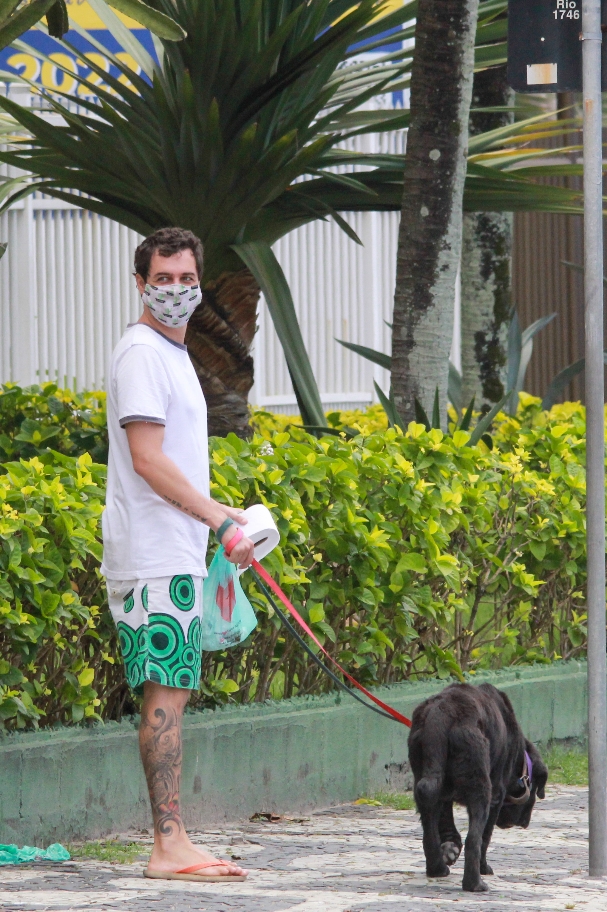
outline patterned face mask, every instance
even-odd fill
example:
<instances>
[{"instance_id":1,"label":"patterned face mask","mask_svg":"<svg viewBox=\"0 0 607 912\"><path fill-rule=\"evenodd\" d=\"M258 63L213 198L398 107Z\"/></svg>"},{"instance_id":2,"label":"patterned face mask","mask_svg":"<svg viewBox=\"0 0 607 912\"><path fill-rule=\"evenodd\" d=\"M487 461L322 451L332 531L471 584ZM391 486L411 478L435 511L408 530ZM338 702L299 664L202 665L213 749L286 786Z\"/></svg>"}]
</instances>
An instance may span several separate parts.
<instances>
[{"instance_id":1,"label":"patterned face mask","mask_svg":"<svg viewBox=\"0 0 607 912\"><path fill-rule=\"evenodd\" d=\"M178 327L185 325L202 299L202 293L199 285L186 286L179 284L156 286L146 284L142 297L143 302L150 310L157 320L167 326Z\"/></svg>"}]
</instances>

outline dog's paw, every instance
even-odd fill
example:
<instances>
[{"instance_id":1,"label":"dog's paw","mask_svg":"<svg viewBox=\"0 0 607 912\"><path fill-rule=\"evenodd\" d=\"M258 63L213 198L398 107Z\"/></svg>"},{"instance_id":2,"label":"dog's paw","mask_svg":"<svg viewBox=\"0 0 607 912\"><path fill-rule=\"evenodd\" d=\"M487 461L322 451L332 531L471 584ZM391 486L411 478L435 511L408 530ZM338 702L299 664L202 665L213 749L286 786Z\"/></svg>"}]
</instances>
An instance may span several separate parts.
<instances>
[{"instance_id":1,"label":"dog's paw","mask_svg":"<svg viewBox=\"0 0 607 912\"><path fill-rule=\"evenodd\" d=\"M445 863L450 866L454 864L458 859L461 852L461 846L458 846L455 842L448 841L441 844L442 856Z\"/></svg>"},{"instance_id":2,"label":"dog's paw","mask_svg":"<svg viewBox=\"0 0 607 912\"><path fill-rule=\"evenodd\" d=\"M480 877L477 881L468 882L464 879L462 886L463 890L469 892L483 892L488 891L489 887Z\"/></svg>"},{"instance_id":3,"label":"dog's paw","mask_svg":"<svg viewBox=\"0 0 607 912\"><path fill-rule=\"evenodd\" d=\"M481 862L480 869L480 873L483 875L493 875L494 873L493 869L486 862L484 863Z\"/></svg>"}]
</instances>

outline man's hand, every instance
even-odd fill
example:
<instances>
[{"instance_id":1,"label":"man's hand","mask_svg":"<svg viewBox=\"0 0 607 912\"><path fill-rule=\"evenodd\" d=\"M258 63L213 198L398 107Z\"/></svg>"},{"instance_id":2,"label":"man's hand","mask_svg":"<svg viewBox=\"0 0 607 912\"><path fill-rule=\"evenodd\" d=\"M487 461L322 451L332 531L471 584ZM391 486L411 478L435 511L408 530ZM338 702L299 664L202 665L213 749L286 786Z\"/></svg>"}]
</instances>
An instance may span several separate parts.
<instances>
[{"instance_id":1,"label":"man's hand","mask_svg":"<svg viewBox=\"0 0 607 912\"><path fill-rule=\"evenodd\" d=\"M225 513L227 517L233 520L240 525L246 525L248 521L247 517L244 515L244 511L240 508L236 508L230 507L216 501L214 501L221 510Z\"/></svg>"},{"instance_id":2,"label":"man's hand","mask_svg":"<svg viewBox=\"0 0 607 912\"><path fill-rule=\"evenodd\" d=\"M234 547L230 554L226 552L226 556L229 561L237 565L241 569L247 569L250 565L254 557L254 543L244 535L243 537ZM230 540L237 534L238 530L235 526L231 526L224 534L222 538L222 545L229 544Z\"/></svg>"},{"instance_id":3,"label":"man's hand","mask_svg":"<svg viewBox=\"0 0 607 912\"><path fill-rule=\"evenodd\" d=\"M254 545L245 535L241 540L234 548L230 555L226 554L228 560L238 565L239 569L245 569L249 567L254 557L253 551ZM243 511L239 508L230 507L216 502L222 511L239 526L247 525L248 520ZM238 527L232 526L227 529L222 538L221 544L225 547L238 531Z\"/></svg>"}]
</instances>

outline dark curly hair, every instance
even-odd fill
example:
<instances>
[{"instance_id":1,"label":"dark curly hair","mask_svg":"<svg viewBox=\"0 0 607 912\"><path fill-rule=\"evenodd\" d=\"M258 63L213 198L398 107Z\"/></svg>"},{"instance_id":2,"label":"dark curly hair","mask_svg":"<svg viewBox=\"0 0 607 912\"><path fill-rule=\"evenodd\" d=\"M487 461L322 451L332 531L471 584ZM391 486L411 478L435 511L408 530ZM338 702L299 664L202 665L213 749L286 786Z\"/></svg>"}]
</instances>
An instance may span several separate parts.
<instances>
[{"instance_id":1,"label":"dark curly hair","mask_svg":"<svg viewBox=\"0 0 607 912\"><path fill-rule=\"evenodd\" d=\"M199 238L191 231L178 227L165 227L157 230L142 241L135 251L134 260L135 272L147 281L151 260L154 253L159 253L162 257L167 257L186 249L191 250L195 259L199 280L202 280L203 268L203 246Z\"/></svg>"}]
</instances>

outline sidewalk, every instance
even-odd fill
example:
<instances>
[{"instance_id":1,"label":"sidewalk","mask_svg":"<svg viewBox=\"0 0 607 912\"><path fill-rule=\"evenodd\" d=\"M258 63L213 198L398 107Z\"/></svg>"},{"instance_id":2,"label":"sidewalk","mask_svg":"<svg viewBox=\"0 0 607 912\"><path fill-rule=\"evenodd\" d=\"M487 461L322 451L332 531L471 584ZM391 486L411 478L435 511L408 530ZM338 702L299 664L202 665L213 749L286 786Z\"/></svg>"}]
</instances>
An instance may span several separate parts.
<instances>
[{"instance_id":1,"label":"sidewalk","mask_svg":"<svg viewBox=\"0 0 607 912\"><path fill-rule=\"evenodd\" d=\"M131 865L110 865L95 861L77 861L59 865L0 868L0 911L12 912L84 912L102 910L114 912L324 912L490 912L558 912L569 909L597 912L607 911L607 882L589 881L586 876L586 789L555 786L547 790L546 800L537 804L529 830L496 831L489 857L497 876L487 878L491 892L478 895L461 892L462 860L457 863L450 878L430 881L425 877L420 828L416 813L365 806L347 805L312 814L304 819L247 823L195 835L194 840L212 847L219 854L236 857L252 871L247 883L216 885L147 881L142 878L143 860ZM144 854L150 837L139 836Z\"/></svg>"}]
</instances>

